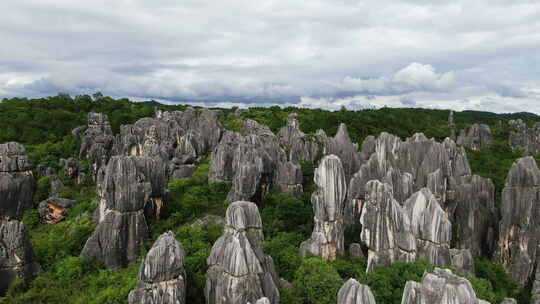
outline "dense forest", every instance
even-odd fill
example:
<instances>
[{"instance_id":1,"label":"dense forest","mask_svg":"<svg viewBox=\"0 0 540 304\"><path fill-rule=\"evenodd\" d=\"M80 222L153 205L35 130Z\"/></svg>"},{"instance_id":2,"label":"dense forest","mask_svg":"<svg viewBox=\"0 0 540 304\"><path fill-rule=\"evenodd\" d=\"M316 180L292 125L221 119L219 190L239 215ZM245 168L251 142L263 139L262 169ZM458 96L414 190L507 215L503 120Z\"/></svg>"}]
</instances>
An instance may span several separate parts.
<instances>
[{"instance_id":1,"label":"dense forest","mask_svg":"<svg viewBox=\"0 0 540 304\"><path fill-rule=\"evenodd\" d=\"M143 117L152 117L156 109L165 111L186 110L186 105L165 105L154 102L133 102L127 99L116 99L98 94L73 97L65 94L39 99L13 98L0 101L0 144L15 141L23 144L32 163L56 169L63 187L58 196L76 201L64 220L55 224L43 223L38 212L38 204L50 196L51 176L42 176L37 181L33 207L25 212L21 219L29 231L35 258L42 268L33 280L14 280L0 303L127 303L128 293L136 287L140 264L146 253L140 256L138 262L122 269L107 269L101 262L80 257L80 253L97 224L90 215L99 205L95 181L90 178L75 182L59 160L72 158L81 162L89 173L92 163L78 157L82 139L73 130L86 124L89 111L107 114L114 134L119 134L121 125L132 124ZM313 178L316 162L302 161L302 196L267 191L258 203L264 231L263 251L272 257L279 276L290 283L290 287L281 290L281 304L335 304L337 292L346 280L354 278L372 289L377 303L400 303L406 281L420 281L424 273L435 268L428 261L420 260L410 263L398 262L389 267L380 267L366 273L367 258L363 257L345 257L329 262L314 256L302 256L299 251L300 243L309 238L313 227L312 193L315 189ZM173 231L185 250L185 265L187 281L187 304L205 303L204 290L206 282L207 260L213 245L223 232L223 225L218 223L197 224L198 220L209 215L224 216L230 202L227 197L231 184L227 182L210 182L208 176L212 159L208 157L197 161L197 166L190 178L170 179L167 184L168 198L162 208L160 217L149 219L149 236L144 248L148 251L156 239L166 231ZM352 111L344 108L338 111L273 106L268 108L221 109L220 122L227 130L240 131L243 120L250 119L267 126L275 133L285 126L289 114L297 112L301 130L312 136L321 128L330 136L337 134L340 123L345 123L352 141L360 145L368 136L388 132L404 139L420 132L440 142L453 133L452 127L448 125L449 110L405 108L387 108ZM501 194L507 175L515 160L523 155L523 151L513 151L509 144L509 119L521 119L530 125L540 120L540 116L529 113L499 114L471 111L454 113L455 129L462 130L474 124L486 124L491 128L493 139L489 147L477 150L467 149L467 156L473 173L491 179L495 186L496 216L501 217ZM492 303L499 303L505 298L515 298L520 303L530 303L531 282L522 288L510 278L502 266L492 262L492 256L481 256L474 259L475 276L463 274L472 284L478 297ZM345 230L345 247L358 240L358 229ZM35 167L34 176L41 176Z\"/></svg>"}]
</instances>

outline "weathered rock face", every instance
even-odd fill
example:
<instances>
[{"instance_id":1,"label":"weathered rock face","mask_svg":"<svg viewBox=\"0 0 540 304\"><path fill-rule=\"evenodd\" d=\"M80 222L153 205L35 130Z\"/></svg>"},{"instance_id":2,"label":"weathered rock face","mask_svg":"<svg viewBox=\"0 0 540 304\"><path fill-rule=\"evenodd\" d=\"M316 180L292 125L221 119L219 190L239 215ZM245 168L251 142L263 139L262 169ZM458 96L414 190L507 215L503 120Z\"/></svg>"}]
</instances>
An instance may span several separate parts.
<instances>
[{"instance_id":1,"label":"weathered rock face","mask_svg":"<svg viewBox=\"0 0 540 304\"><path fill-rule=\"evenodd\" d=\"M68 209L75 205L76 201L62 198L52 197L39 203L38 210L42 221L48 224L55 224L65 219L66 214Z\"/></svg>"},{"instance_id":2,"label":"weathered rock face","mask_svg":"<svg viewBox=\"0 0 540 304\"><path fill-rule=\"evenodd\" d=\"M455 142L448 138L441 143L428 139L422 134L417 134L403 141L396 136L386 133L382 133L378 138L368 137L362 145L362 151L359 155L361 166L350 180L345 211L347 225L356 224L366 202L366 183L371 180L378 180L389 185L394 199L401 205L415 192L425 188L429 189L450 221L457 225L458 230L466 233L454 236L456 242L460 248L469 249L475 254L491 250L493 243L494 221L493 223L494 203L494 187L491 180L472 175L465 151L462 147L458 147Z\"/></svg>"},{"instance_id":3,"label":"weathered rock face","mask_svg":"<svg viewBox=\"0 0 540 304\"><path fill-rule=\"evenodd\" d=\"M446 200L447 213L453 214L453 225L457 225L457 235L453 235L456 248L469 249L474 256L488 255L494 251L496 239L496 227L495 188L494 184L490 179L481 177L476 175L459 177L453 180L451 185L449 185L448 197Z\"/></svg>"},{"instance_id":4,"label":"weathered rock face","mask_svg":"<svg viewBox=\"0 0 540 304\"><path fill-rule=\"evenodd\" d=\"M121 126L120 133L115 137L111 155L159 157L169 166L169 176L173 178L183 178L191 176L196 164L200 158L210 153L217 145L221 137L222 129L219 123L219 112L205 109L197 110L189 107L184 111L178 111L168 112L156 111L154 118L145 118L138 120L135 124Z\"/></svg>"},{"instance_id":5,"label":"weathered rock face","mask_svg":"<svg viewBox=\"0 0 540 304\"><path fill-rule=\"evenodd\" d=\"M531 304L540 304L540 270L538 267L536 270L535 276L532 287L531 292Z\"/></svg>"},{"instance_id":6,"label":"weathered rock face","mask_svg":"<svg viewBox=\"0 0 540 304\"><path fill-rule=\"evenodd\" d=\"M401 205L394 199L390 185L376 180L372 180L366 184L366 199L360 220L363 228L361 232L361 240L368 246L368 271L378 266L388 266L397 261L410 262L420 258L428 260L430 263L441 266L453 266L469 274L474 273L473 259L469 249L451 249L450 244L452 237L452 224L434 196L428 188L423 188L415 193Z\"/></svg>"},{"instance_id":7,"label":"weathered rock face","mask_svg":"<svg viewBox=\"0 0 540 304\"><path fill-rule=\"evenodd\" d=\"M540 225L540 172L533 157L525 157L519 159L514 163L507 176L505 187L502 192L502 200L500 229L499 240L495 257L497 262L502 264L513 279L521 285L525 285L529 279L533 276L533 270L535 266L537 258L537 249L540 239L540 232L538 228Z\"/></svg>"},{"instance_id":8,"label":"weathered rock face","mask_svg":"<svg viewBox=\"0 0 540 304\"><path fill-rule=\"evenodd\" d=\"M337 298L337 304L376 304L375 299L369 287L360 283L354 279L351 278L342 286L338 293Z\"/></svg>"},{"instance_id":9,"label":"weathered rock face","mask_svg":"<svg viewBox=\"0 0 540 304\"><path fill-rule=\"evenodd\" d=\"M269 304L271 303L269 299L265 297L262 298L256 301L255 304ZM250 304L250 302L246 303L249 304Z\"/></svg>"},{"instance_id":10,"label":"weathered rock face","mask_svg":"<svg viewBox=\"0 0 540 304\"><path fill-rule=\"evenodd\" d=\"M32 165L26 154L24 147L18 143L14 142L9 142L4 144L0 144L0 216L16 217L20 217L24 211L32 206L32 202L36 187L35 180L32 171Z\"/></svg>"},{"instance_id":11,"label":"weathered rock face","mask_svg":"<svg viewBox=\"0 0 540 304\"><path fill-rule=\"evenodd\" d=\"M423 278L421 283L410 281L406 282L401 304L431 303L429 304L444 304L459 303L476 304L485 303L477 298L470 282L466 279L453 274L450 270L436 268L433 272L424 274Z\"/></svg>"},{"instance_id":12,"label":"weathered rock face","mask_svg":"<svg viewBox=\"0 0 540 304\"><path fill-rule=\"evenodd\" d=\"M517 304L517 301L515 299L511 298L506 298L499 304ZM535 302L531 302L533 303L535 304Z\"/></svg>"},{"instance_id":13,"label":"weathered rock face","mask_svg":"<svg viewBox=\"0 0 540 304\"><path fill-rule=\"evenodd\" d=\"M279 280L274 269L272 258L264 254L262 247L263 236L262 229L262 224L258 209L254 203L242 201L236 201L227 208L224 233L215 243L207 260L209 268L206 276L207 280L205 291L206 303L211 304L243 304L249 302L254 303L263 297L267 298L270 303L275 304L279 303Z\"/></svg>"},{"instance_id":14,"label":"weathered rock face","mask_svg":"<svg viewBox=\"0 0 540 304\"><path fill-rule=\"evenodd\" d=\"M285 151L281 147L278 139L269 128L251 120L246 120L243 126L242 134L236 132L226 131L212 154L212 161L209 173L209 181L232 181L232 186L227 198L231 201L242 200L258 200L273 186L274 190L296 194L301 192L302 173L299 164L288 161Z\"/></svg>"},{"instance_id":15,"label":"weathered rock face","mask_svg":"<svg viewBox=\"0 0 540 304\"><path fill-rule=\"evenodd\" d=\"M139 281L135 290L131 291L128 298L129 304L149 304L153 303L174 304L184 304L186 295L186 275L184 267L185 252L181 244L175 238L173 233L170 231L161 235L156 241L148 253L141 265L139 273Z\"/></svg>"},{"instance_id":16,"label":"weathered rock face","mask_svg":"<svg viewBox=\"0 0 540 304\"><path fill-rule=\"evenodd\" d=\"M303 175L302 168L297 164L289 161L278 163L277 168L274 179L274 189L279 192L290 193L294 195L300 195L303 191L303 185L302 187Z\"/></svg>"},{"instance_id":17,"label":"weathered rock face","mask_svg":"<svg viewBox=\"0 0 540 304\"><path fill-rule=\"evenodd\" d=\"M318 137L308 136L300 130L300 126L296 112L288 115L287 124L278 132L277 136L282 146L286 147L288 159L294 163L298 164L303 161L310 161L314 162L319 159L323 151L322 142Z\"/></svg>"},{"instance_id":18,"label":"weathered rock face","mask_svg":"<svg viewBox=\"0 0 540 304\"><path fill-rule=\"evenodd\" d=\"M533 124L533 127L529 128L526 123L519 119L517 120L509 120L509 126L514 129L510 132L509 139L509 143L511 147L514 151L521 150L530 153L540 153L540 123Z\"/></svg>"},{"instance_id":19,"label":"weathered rock face","mask_svg":"<svg viewBox=\"0 0 540 304\"><path fill-rule=\"evenodd\" d=\"M85 179L86 177L86 173L85 166L79 161L73 158L69 158L67 159L61 159L59 160L59 164L63 169L66 176L74 180L77 184L81 184Z\"/></svg>"},{"instance_id":20,"label":"weathered rock face","mask_svg":"<svg viewBox=\"0 0 540 304\"><path fill-rule=\"evenodd\" d=\"M107 115L100 113L89 112L87 120L87 126L83 136L79 153L79 157L82 159L89 159L92 163L92 170L95 176L100 168L105 167L111 155L111 151L114 140L113 133Z\"/></svg>"},{"instance_id":21,"label":"weathered rock face","mask_svg":"<svg viewBox=\"0 0 540 304\"><path fill-rule=\"evenodd\" d=\"M358 145L353 143L348 133L346 125L341 123L336 134L333 138L329 137L321 130L317 131L318 140L322 142L324 148L323 155L330 155L332 154L338 156L343 164L346 181L349 182L352 177L358 170L360 166L360 157L358 153Z\"/></svg>"},{"instance_id":22,"label":"weathered rock face","mask_svg":"<svg viewBox=\"0 0 540 304\"><path fill-rule=\"evenodd\" d=\"M474 124L467 129L462 130L457 138L457 144L471 149L473 150L477 150L489 147L493 138L491 130L489 126L484 124Z\"/></svg>"},{"instance_id":23,"label":"weathered rock face","mask_svg":"<svg viewBox=\"0 0 540 304\"><path fill-rule=\"evenodd\" d=\"M99 223L91 237L87 241L80 256L102 260L108 268L117 268L126 266L136 260L148 234L148 229L145 217L145 208L149 208L159 214L165 190L167 171L166 164L159 158L115 156L109 161L103 177L98 179L98 193L101 198L99 210Z\"/></svg>"},{"instance_id":24,"label":"weathered rock face","mask_svg":"<svg viewBox=\"0 0 540 304\"><path fill-rule=\"evenodd\" d=\"M404 210L409 218L411 226L411 231L416 238L417 258L422 258L427 260L436 265L451 265L450 247L450 243L452 235L452 225L434 196L429 189L424 188L411 196L404 204Z\"/></svg>"},{"instance_id":25,"label":"weathered rock face","mask_svg":"<svg viewBox=\"0 0 540 304\"><path fill-rule=\"evenodd\" d=\"M367 271L379 266L388 266L397 261L410 262L416 260L416 240L411 229L411 225L409 217L403 208L393 197L391 187L377 180L371 180L366 185L366 199L360 219L363 228L361 232L361 239L368 247L368 262Z\"/></svg>"},{"instance_id":26,"label":"weathered rock face","mask_svg":"<svg viewBox=\"0 0 540 304\"><path fill-rule=\"evenodd\" d=\"M315 171L314 176L314 180L317 190L313 193L311 198L314 214L314 229L310 239L301 244L301 254L309 253L320 256L326 260L333 261L338 257L344 255L344 221L343 216L345 199L347 190L343 166L339 158L334 155L328 155L322 159L319 166Z\"/></svg>"},{"instance_id":27,"label":"weathered rock face","mask_svg":"<svg viewBox=\"0 0 540 304\"><path fill-rule=\"evenodd\" d=\"M10 221L0 220L0 295L3 295L9 285L14 279L18 278L26 280L31 278L41 268L34 260L33 252L28 233L24 224L15 220Z\"/></svg>"}]
</instances>

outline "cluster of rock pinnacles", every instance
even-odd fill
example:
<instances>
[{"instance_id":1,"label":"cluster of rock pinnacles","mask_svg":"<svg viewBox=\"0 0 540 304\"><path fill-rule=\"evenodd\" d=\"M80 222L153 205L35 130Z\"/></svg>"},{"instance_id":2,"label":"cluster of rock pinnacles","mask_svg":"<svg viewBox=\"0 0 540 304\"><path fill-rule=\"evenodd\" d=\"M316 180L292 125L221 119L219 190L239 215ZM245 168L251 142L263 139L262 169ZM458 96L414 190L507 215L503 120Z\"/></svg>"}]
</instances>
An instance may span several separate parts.
<instances>
[{"instance_id":1,"label":"cluster of rock pinnacles","mask_svg":"<svg viewBox=\"0 0 540 304\"><path fill-rule=\"evenodd\" d=\"M68 175L78 181L85 178L95 179L100 200L98 210L94 216L98 224L82 251L80 256L100 260L109 268L121 268L136 262L149 236L148 218L160 217L160 210L167 200L167 183L168 179L189 177L202 159L210 155L209 182L229 181L232 185L227 199L232 202L226 211L223 234L215 243L207 260L208 268L205 295L208 304L278 304L281 290L287 285L276 273L272 258L264 253L262 222L256 202L270 190L294 194L302 194L302 161L311 161L318 165L313 175L316 189L312 194L314 228L311 237L298 248L303 255L315 255L329 261L342 257L367 255L369 270L399 261L410 262L423 258L440 267L451 266L466 274L474 274L473 256L492 255L521 286L533 280L533 303L540 303L540 275L537 252L540 241L540 171L532 157L517 159L509 173L502 194L502 218L499 224L495 219L495 189L491 180L472 174L464 147L479 149L489 146L492 136L488 126L477 124L439 143L420 133L404 140L389 133L366 137L360 149L351 140L345 125L341 124L335 136L329 137L320 129L314 136L301 132L296 114L290 114L286 125L276 135L268 127L247 119L239 131L224 130L220 122L222 112L213 110L188 108L184 111L165 112L157 111L155 117L141 119L134 124L122 126L119 134L113 135L107 116L90 112L87 126L74 130L73 135L82 137L80 158L90 160L92 167L88 177L75 159L61 160ZM15 278L30 278L40 269L34 260L29 236L23 223L8 218L20 217L31 205L36 186L31 164L21 144L12 142L0 145L0 273L0 292ZM129 295L129 303L185 303L186 292L185 251L172 232L166 232L157 239L141 264L138 285ZM444 269L436 268L433 272L425 273L422 282L407 282L401 303L486 303L477 299L469 281ZM340 304L376 303L369 287L351 279L344 283L337 296ZM535 127L530 129L520 121L510 121L515 128L509 141L513 148L535 152L540 145ZM359 239L366 249L355 243L346 251L343 232L348 225L362 225ZM53 169L38 166L38 174L54 176ZM452 113L448 125L455 127Z\"/></svg>"}]
</instances>

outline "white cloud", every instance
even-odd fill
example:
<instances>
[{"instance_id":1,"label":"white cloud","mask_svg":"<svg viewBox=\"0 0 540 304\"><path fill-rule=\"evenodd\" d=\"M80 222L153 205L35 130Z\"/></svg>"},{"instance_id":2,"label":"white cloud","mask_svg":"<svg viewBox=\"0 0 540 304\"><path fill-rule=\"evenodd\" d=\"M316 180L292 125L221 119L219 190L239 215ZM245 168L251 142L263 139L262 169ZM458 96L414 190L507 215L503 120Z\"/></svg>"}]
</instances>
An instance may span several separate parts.
<instances>
[{"instance_id":1,"label":"white cloud","mask_svg":"<svg viewBox=\"0 0 540 304\"><path fill-rule=\"evenodd\" d=\"M0 97L51 95L60 91L77 94L99 90L110 95L210 103L269 104L301 104L307 100L326 100L358 106L382 100L391 104L443 105L453 107L478 107L475 103L459 101L480 100L478 96L487 96L502 109L502 102L511 102L532 111L540 100L540 1L477 0L437 1L415 0L397 1L303 0L252 2L237 0L210 1L206 0L164 1L124 0L120 1L20 0L2 0L0 10L7 12L0 20ZM375 100L362 96L375 95Z\"/></svg>"}]
</instances>

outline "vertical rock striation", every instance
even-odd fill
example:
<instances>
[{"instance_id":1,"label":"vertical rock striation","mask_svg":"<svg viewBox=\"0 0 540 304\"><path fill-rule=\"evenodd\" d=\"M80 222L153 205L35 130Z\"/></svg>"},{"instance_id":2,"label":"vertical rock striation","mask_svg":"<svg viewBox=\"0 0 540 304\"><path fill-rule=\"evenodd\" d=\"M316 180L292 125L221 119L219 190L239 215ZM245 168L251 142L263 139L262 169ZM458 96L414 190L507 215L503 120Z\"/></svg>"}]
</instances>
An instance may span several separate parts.
<instances>
[{"instance_id":1,"label":"vertical rock striation","mask_svg":"<svg viewBox=\"0 0 540 304\"><path fill-rule=\"evenodd\" d=\"M302 254L310 253L314 255L320 256L326 260L331 261L345 254L344 243L344 221L343 216L345 199L347 190L344 170L340 160L336 155L328 155L322 159L319 166L315 171L314 176L314 180L317 190L313 193L311 198L314 214L314 229L310 239L301 244L301 250Z\"/></svg>"},{"instance_id":2,"label":"vertical rock striation","mask_svg":"<svg viewBox=\"0 0 540 304\"><path fill-rule=\"evenodd\" d=\"M33 166L29 159L23 146L16 142L9 142L4 144L0 144L0 216L15 217L21 217L24 211L32 206L33 197L36 190L36 185L32 170Z\"/></svg>"},{"instance_id":3,"label":"vertical rock striation","mask_svg":"<svg viewBox=\"0 0 540 304\"><path fill-rule=\"evenodd\" d=\"M94 179L99 169L105 166L111 156L111 151L114 140L112 129L107 115L99 113L89 112L87 118L87 127L83 136L79 153L79 158L84 159L89 159L92 163L92 170L94 174Z\"/></svg>"},{"instance_id":4,"label":"vertical rock striation","mask_svg":"<svg viewBox=\"0 0 540 304\"><path fill-rule=\"evenodd\" d=\"M354 279L351 278L341 287L338 293L337 298L337 304L376 304L375 299L369 287L360 283Z\"/></svg>"},{"instance_id":5,"label":"vertical rock striation","mask_svg":"<svg viewBox=\"0 0 540 304\"><path fill-rule=\"evenodd\" d=\"M490 143L491 145L493 135L489 126L484 124L474 124L466 129L461 130L460 134L457 138L457 144L471 149L473 150L477 150L489 147Z\"/></svg>"},{"instance_id":6,"label":"vertical rock striation","mask_svg":"<svg viewBox=\"0 0 540 304\"><path fill-rule=\"evenodd\" d=\"M175 238L173 233L170 231L161 235L155 242L142 263L139 273L139 280L136 289L130 292L128 299L129 304L150 304L154 303L169 304L184 304L186 296L186 275L184 267L185 252L181 244Z\"/></svg>"},{"instance_id":7,"label":"vertical rock striation","mask_svg":"<svg viewBox=\"0 0 540 304\"><path fill-rule=\"evenodd\" d=\"M515 151L522 150L529 153L540 153L540 123L535 124L529 128L525 122L520 119L515 120L510 120L508 124L511 129L512 129L509 136L509 143L511 148Z\"/></svg>"},{"instance_id":8,"label":"vertical rock striation","mask_svg":"<svg viewBox=\"0 0 540 304\"><path fill-rule=\"evenodd\" d=\"M3 295L13 280L17 278L26 280L31 279L40 268L38 264L34 260L32 247L28 233L24 224L16 220L8 221L2 219L0 222L0 295Z\"/></svg>"},{"instance_id":9,"label":"vertical rock striation","mask_svg":"<svg viewBox=\"0 0 540 304\"><path fill-rule=\"evenodd\" d=\"M421 283L410 281L406 282L401 304L415 304L419 303L440 304L447 304L460 303L475 304L488 303L477 298L471 283L466 279L453 274L450 270L436 268L432 273L425 273Z\"/></svg>"},{"instance_id":10,"label":"vertical rock striation","mask_svg":"<svg viewBox=\"0 0 540 304\"><path fill-rule=\"evenodd\" d=\"M148 229L145 217L145 208L149 208L158 213L164 196L167 173L167 168L163 161L158 158L154 158L131 156L113 156L109 162L102 178L99 178L98 193L101 198L99 210L99 222L93 234L87 241L81 253L82 257L91 258L103 261L107 268L118 268L127 266L136 260L148 235Z\"/></svg>"},{"instance_id":11,"label":"vertical rock striation","mask_svg":"<svg viewBox=\"0 0 540 304\"><path fill-rule=\"evenodd\" d=\"M274 269L272 258L264 254L262 247L263 235L261 218L257 207L254 203L243 201L238 201L233 203L227 208L224 233L215 243L207 260L209 268L206 275L207 279L205 293L207 304L243 304L249 302L254 303L262 297L266 297L270 303L275 304L279 303L279 280Z\"/></svg>"},{"instance_id":12,"label":"vertical rock striation","mask_svg":"<svg viewBox=\"0 0 540 304\"><path fill-rule=\"evenodd\" d=\"M408 262L413 262L416 258L416 239L412 232L410 220L406 212L400 204L393 198L392 191L390 186L377 180L371 180L366 185L365 204L360 219L363 228L361 232L361 240L368 246L368 262L367 269L368 271L378 266L388 266L397 261Z\"/></svg>"},{"instance_id":13,"label":"vertical rock striation","mask_svg":"<svg viewBox=\"0 0 540 304\"><path fill-rule=\"evenodd\" d=\"M513 279L521 285L525 285L533 276L533 271L535 267L538 256L537 249L540 239L540 172L533 157L524 157L516 160L509 172L506 180L505 187L502 192L502 203L501 212L502 218L500 224L499 239L495 258L497 262L502 264Z\"/></svg>"}]
</instances>

